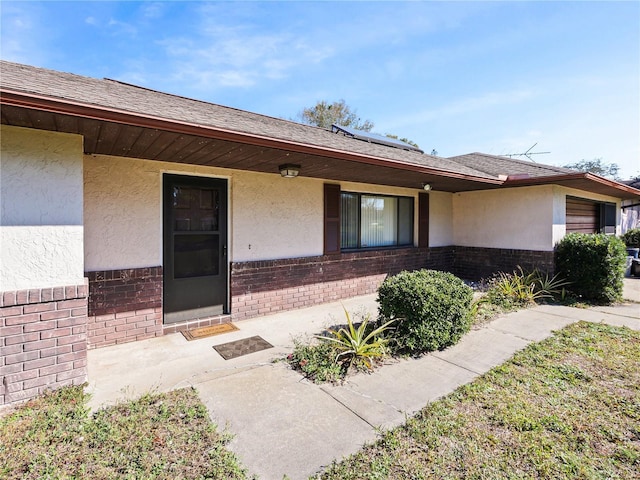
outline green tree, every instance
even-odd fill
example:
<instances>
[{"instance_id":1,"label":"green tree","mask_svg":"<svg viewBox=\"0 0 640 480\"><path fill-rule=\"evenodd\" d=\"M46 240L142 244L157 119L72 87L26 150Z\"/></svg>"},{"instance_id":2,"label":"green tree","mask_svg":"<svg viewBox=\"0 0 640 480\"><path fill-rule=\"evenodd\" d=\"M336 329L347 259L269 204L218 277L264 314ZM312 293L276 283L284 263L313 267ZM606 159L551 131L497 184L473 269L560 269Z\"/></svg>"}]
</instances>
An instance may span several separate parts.
<instances>
[{"instance_id":1,"label":"green tree","mask_svg":"<svg viewBox=\"0 0 640 480\"><path fill-rule=\"evenodd\" d=\"M602 158L596 158L592 160L582 160L573 164L564 165L564 168L568 168L584 172L594 173L595 174L613 179L619 179L618 174L620 167L614 163L607 163L603 162Z\"/></svg>"},{"instance_id":2,"label":"green tree","mask_svg":"<svg viewBox=\"0 0 640 480\"><path fill-rule=\"evenodd\" d=\"M298 119L303 123L330 129L333 124L349 127L360 130L370 132L374 125L370 120L363 120L357 115L356 110L348 106L345 101L341 99L332 103L325 101L319 101L315 106L308 108L304 108L298 115Z\"/></svg>"},{"instance_id":3,"label":"green tree","mask_svg":"<svg viewBox=\"0 0 640 480\"><path fill-rule=\"evenodd\" d=\"M417 148L420 148L418 144L404 137L400 138L396 135L387 133L385 136L393 139L398 140L413 146Z\"/></svg>"},{"instance_id":4,"label":"green tree","mask_svg":"<svg viewBox=\"0 0 640 480\"><path fill-rule=\"evenodd\" d=\"M303 123L329 129L334 124L368 132L370 132L374 126L373 122L369 120L363 120L357 115L356 110L349 107L343 99L331 103L324 101L319 101L315 106L306 108L299 112L295 120L297 120ZM397 135L387 133L385 136L394 139L399 140L415 147L420 148L416 143L406 138L401 138Z\"/></svg>"}]
</instances>

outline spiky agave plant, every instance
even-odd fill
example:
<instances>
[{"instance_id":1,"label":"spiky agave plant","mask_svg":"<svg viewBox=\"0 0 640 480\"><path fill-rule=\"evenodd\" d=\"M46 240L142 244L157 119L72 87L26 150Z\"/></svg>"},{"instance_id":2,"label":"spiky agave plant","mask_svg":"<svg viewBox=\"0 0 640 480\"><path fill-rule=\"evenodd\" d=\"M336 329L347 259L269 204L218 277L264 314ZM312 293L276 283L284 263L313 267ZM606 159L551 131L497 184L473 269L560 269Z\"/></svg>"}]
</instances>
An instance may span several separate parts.
<instances>
[{"instance_id":1,"label":"spiky agave plant","mask_svg":"<svg viewBox=\"0 0 640 480\"><path fill-rule=\"evenodd\" d=\"M539 295L540 298L553 298L562 297L564 291L566 286L570 285L571 282L566 281L557 274L550 277L547 273L544 277L539 272L537 277L533 282L536 291Z\"/></svg>"},{"instance_id":2,"label":"spiky agave plant","mask_svg":"<svg viewBox=\"0 0 640 480\"><path fill-rule=\"evenodd\" d=\"M356 328L347 310L344 309L347 322L347 328L343 327L338 330L327 330L331 336L317 336L320 340L331 343L339 352L336 358L336 362L342 360L348 362L349 367L355 361L361 361L368 369L372 368L373 359L383 357L387 352L387 344L389 340L381 337L382 333L391 328L390 326L396 319L389 321L369 332L368 331L369 320L370 316L368 315L364 318L360 325Z\"/></svg>"},{"instance_id":3,"label":"spiky agave plant","mask_svg":"<svg viewBox=\"0 0 640 480\"><path fill-rule=\"evenodd\" d=\"M504 306L508 306L508 304L519 305L523 305L532 304L547 298L552 298L562 293L563 287L570 284L556 275L549 277L548 273L544 276L539 270L535 269L529 273L525 273L521 267L518 267L518 271L508 274L501 272L497 278L492 282L488 297L493 301Z\"/></svg>"}]
</instances>

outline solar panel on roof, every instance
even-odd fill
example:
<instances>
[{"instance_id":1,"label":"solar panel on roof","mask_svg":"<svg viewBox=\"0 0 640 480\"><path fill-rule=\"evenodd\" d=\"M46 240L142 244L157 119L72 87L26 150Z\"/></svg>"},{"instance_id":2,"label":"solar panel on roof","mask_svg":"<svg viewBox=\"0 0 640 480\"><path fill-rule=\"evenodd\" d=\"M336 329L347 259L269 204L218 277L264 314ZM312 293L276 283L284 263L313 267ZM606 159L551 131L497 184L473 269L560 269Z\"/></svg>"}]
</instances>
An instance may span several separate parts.
<instances>
[{"instance_id":1,"label":"solar panel on roof","mask_svg":"<svg viewBox=\"0 0 640 480\"><path fill-rule=\"evenodd\" d=\"M333 124L332 127L332 132L336 133L340 132L349 137L365 141L376 144L388 146L396 148L424 153L422 150L412 145L402 141L389 137L365 131L339 125Z\"/></svg>"}]
</instances>

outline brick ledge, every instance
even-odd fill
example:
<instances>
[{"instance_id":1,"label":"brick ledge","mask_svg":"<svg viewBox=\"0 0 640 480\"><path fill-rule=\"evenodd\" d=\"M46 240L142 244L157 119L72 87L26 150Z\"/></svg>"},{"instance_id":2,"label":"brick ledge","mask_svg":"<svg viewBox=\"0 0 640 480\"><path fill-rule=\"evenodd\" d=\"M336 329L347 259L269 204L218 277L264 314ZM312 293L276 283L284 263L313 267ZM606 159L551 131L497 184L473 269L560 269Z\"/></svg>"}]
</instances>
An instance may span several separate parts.
<instances>
[{"instance_id":1,"label":"brick ledge","mask_svg":"<svg viewBox=\"0 0 640 480\"><path fill-rule=\"evenodd\" d=\"M88 297L88 281L85 277L84 284L71 285L30 289L8 291L0 292L0 307L18 306L56 301L70 300L84 298Z\"/></svg>"}]
</instances>

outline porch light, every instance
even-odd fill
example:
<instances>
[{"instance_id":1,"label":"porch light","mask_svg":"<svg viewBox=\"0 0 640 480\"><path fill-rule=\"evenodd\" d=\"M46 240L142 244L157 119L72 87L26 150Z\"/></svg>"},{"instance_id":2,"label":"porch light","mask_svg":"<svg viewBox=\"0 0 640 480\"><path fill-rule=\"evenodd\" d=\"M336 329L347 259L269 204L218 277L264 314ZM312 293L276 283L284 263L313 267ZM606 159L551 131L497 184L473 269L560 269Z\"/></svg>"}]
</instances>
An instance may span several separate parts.
<instances>
[{"instance_id":1,"label":"porch light","mask_svg":"<svg viewBox=\"0 0 640 480\"><path fill-rule=\"evenodd\" d=\"M432 186L431 185L427 183L423 183L422 186L423 190L428 192L432 190Z\"/></svg>"},{"instance_id":2,"label":"porch light","mask_svg":"<svg viewBox=\"0 0 640 480\"><path fill-rule=\"evenodd\" d=\"M300 165L290 164L284 164L279 166L280 173L282 177L287 178L294 178L298 176L300 171L301 166Z\"/></svg>"}]
</instances>

